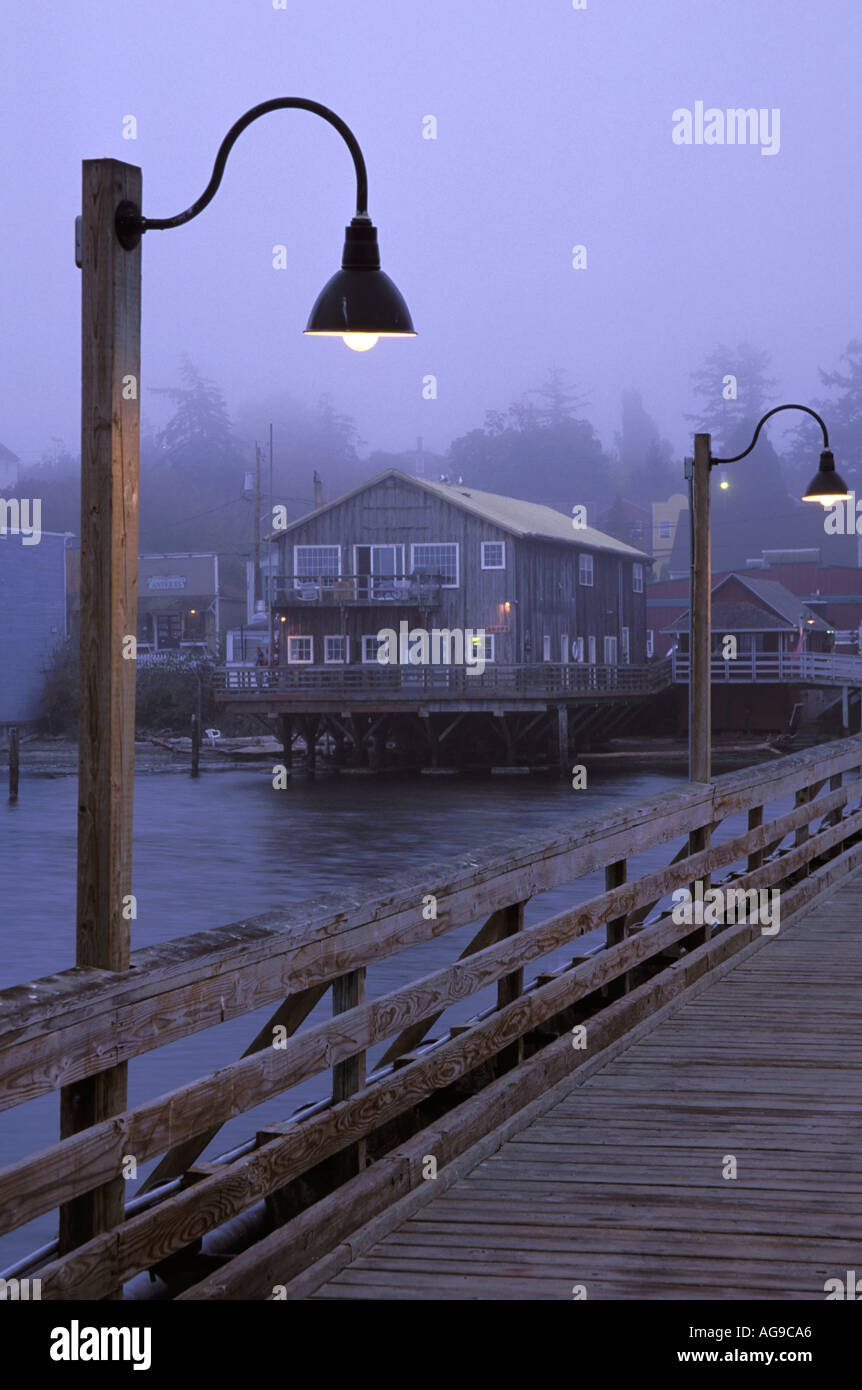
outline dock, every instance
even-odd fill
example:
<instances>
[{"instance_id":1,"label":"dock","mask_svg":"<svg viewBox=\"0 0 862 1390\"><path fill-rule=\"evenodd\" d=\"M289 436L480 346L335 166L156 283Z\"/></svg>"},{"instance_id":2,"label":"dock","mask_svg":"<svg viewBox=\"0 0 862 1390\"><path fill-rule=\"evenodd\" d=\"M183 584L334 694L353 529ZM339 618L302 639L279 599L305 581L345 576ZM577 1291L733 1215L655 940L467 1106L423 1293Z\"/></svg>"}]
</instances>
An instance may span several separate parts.
<instances>
[{"instance_id":1,"label":"dock","mask_svg":"<svg viewBox=\"0 0 862 1390\"><path fill-rule=\"evenodd\" d=\"M826 1283L858 1267L862 1173L859 1156L862 810L862 740L854 736L570 820L542 832L476 848L437 866L133 952L128 970L76 967L0 992L0 1110L73 1089L163 1046L269 1007L268 1020L255 1019L243 1057L91 1123L0 1170L0 1237L39 1217L86 1208L91 1229L60 1219L60 1240L0 1271L6 1291L38 1279L43 1300L185 1300L779 1298L823 1300ZM247 1142L220 1152L219 1129L265 1104L272 1119L249 1118ZM98 1194L116 1190L142 1164L146 1176L116 1221ZM418 978L401 952L432 941L440 947L439 968ZM319 1099L298 1104L294 1088L311 1080ZM724 906L708 915L696 907L713 889Z\"/></svg>"}]
</instances>

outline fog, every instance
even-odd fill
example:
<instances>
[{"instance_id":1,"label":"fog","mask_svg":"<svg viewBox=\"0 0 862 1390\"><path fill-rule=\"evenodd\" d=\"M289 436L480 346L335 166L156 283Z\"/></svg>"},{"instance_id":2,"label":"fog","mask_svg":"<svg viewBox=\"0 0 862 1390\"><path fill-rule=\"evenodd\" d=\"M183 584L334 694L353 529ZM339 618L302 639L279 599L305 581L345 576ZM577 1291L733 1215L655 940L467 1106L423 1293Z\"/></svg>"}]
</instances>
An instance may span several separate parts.
<instances>
[{"instance_id":1,"label":"fog","mask_svg":"<svg viewBox=\"0 0 862 1390\"><path fill-rule=\"evenodd\" d=\"M354 418L366 451L413 449L418 435L437 453L559 367L576 386L605 448L614 446L623 389L635 387L679 458L690 449L691 371L719 343L750 342L770 356L777 400L809 400L819 389L817 368L832 368L859 328L860 288L855 231L860 215L855 156L862 15L857 0L726 0L720 5L656 0L464 0L351 2L339 0L155 0L139 5L16 2L4 14L1 146L4 183L0 440L27 465L59 438L77 455L79 431L79 278L72 252L82 158L112 156L143 167L145 216L171 216L199 197L223 134L246 108L275 95L303 95L332 107L354 129L368 161L371 217L379 228L383 265L407 298L419 337L352 354L338 340L302 338L310 305L339 262L344 227L353 212L353 170L347 150L331 127L304 111L273 112L240 136L216 200L194 223L144 239L142 404L145 427L162 423L166 406L149 388L173 382L184 353L221 387L235 420L283 393L309 403L328 393L337 409ZM729 143L733 108L762 112L757 141ZM273 268L276 246L286 246L286 269ZM422 396L427 376L436 377L436 398Z\"/></svg>"}]
</instances>

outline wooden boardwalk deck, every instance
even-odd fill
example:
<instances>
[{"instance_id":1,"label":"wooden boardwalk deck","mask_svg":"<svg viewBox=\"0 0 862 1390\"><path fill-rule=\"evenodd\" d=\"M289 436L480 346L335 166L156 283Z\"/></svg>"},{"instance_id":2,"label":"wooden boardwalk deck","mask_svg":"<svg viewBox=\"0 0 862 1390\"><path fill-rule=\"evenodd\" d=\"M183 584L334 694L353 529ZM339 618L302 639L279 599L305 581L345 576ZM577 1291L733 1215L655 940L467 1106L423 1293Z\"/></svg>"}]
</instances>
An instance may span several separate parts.
<instances>
[{"instance_id":1,"label":"wooden boardwalk deck","mask_svg":"<svg viewBox=\"0 0 862 1390\"><path fill-rule=\"evenodd\" d=\"M858 874L797 924L773 937L593 1073L469 1171L430 1195L428 1201L308 1296L321 1299L573 1299L575 1286L584 1286L587 1299L825 1299L824 1282L862 1268L862 878ZM722 1176L731 1154L737 1161L737 1177Z\"/></svg>"}]
</instances>

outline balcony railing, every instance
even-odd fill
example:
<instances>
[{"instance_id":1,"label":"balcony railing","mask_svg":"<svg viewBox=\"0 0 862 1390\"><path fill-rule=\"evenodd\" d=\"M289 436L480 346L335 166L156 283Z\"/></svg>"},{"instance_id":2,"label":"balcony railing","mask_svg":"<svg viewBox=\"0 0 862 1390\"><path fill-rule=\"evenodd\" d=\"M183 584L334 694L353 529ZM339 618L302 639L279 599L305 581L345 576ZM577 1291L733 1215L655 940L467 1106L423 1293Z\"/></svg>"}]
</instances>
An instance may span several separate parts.
<instances>
[{"instance_id":1,"label":"balcony railing","mask_svg":"<svg viewBox=\"0 0 862 1390\"><path fill-rule=\"evenodd\" d=\"M537 663L513 666L486 665L480 673L475 666L411 666L377 664L316 666L296 664L273 668L246 666L219 668L215 673L215 689L227 699L232 695L291 694L306 696L370 695L393 699L426 694L434 698L456 697L521 696L552 697L579 694L649 694L666 687L670 678L670 663L664 662L648 666Z\"/></svg>"},{"instance_id":2,"label":"balcony railing","mask_svg":"<svg viewBox=\"0 0 862 1390\"><path fill-rule=\"evenodd\" d=\"M410 606L432 607L439 604L443 577L439 575L421 574L391 574L308 578L289 576L276 576L274 580L274 602L276 607L299 606L342 606L373 605L388 603Z\"/></svg>"},{"instance_id":3,"label":"balcony railing","mask_svg":"<svg viewBox=\"0 0 862 1390\"><path fill-rule=\"evenodd\" d=\"M711 683L773 683L794 682L831 685L862 684L862 657L847 654L825 653L804 653L797 655L784 652L741 652L734 660L725 660L714 654L711 659ZM673 681L688 683L690 665L688 653L673 651L672 656Z\"/></svg>"}]
</instances>

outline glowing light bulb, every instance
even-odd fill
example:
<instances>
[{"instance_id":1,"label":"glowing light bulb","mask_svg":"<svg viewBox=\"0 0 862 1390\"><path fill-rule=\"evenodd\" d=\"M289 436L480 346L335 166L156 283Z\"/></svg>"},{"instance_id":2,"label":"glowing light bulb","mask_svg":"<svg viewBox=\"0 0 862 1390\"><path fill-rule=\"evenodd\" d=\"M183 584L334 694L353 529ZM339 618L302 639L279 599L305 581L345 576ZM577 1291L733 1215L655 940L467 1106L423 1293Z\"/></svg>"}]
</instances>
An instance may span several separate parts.
<instances>
[{"instance_id":1,"label":"glowing light bulb","mask_svg":"<svg viewBox=\"0 0 862 1390\"><path fill-rule=\"evenodd\" d=\"M343 340L346 345L354 351L361 352L368 351L377 344L379 335L371 333L352 332L343 334Z\"/></svg>"}]
</instances>

